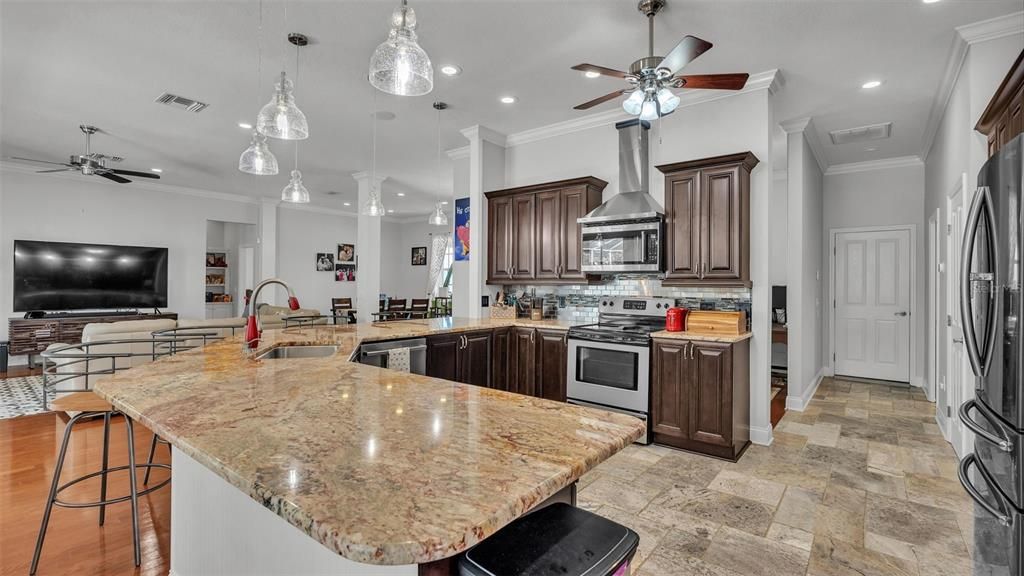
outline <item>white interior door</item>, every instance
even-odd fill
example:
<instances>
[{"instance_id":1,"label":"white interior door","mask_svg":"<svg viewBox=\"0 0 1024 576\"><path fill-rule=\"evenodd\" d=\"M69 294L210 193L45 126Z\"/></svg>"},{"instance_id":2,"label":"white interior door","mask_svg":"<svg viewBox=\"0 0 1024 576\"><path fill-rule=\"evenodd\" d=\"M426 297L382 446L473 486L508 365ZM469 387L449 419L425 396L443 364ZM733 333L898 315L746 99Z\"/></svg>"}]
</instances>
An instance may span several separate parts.
<instances>
[{"instance_id":1,"label":"white interior door","mask_svg":"<svg viewBox=\"0 0 1024 576\"><path fill-rule=\"evenodd\" d=\"M840 375L904 382L910 382L911 243L909 230L905 229L838 232L835 237L835 374Z\"/></svg>"},{"instance_id":2,"label":"white interior door","mask_svg":"<svg viewBox=\"0 0 1024 576\"><path fill-rule=\"evenodd\" d=\"M973 382L963 338L964 338L962 318L960 310L960 288L959 275L961 263L961 248L965 231L965 222L970 200L966 185L966 175L963 176L962 183L947 199L947 221L949 225L947 240L946 292L947 296L946 305L948 324L944 337L944 345L946 361L946 406L940 406L939 410L945 409L948 419L948 439L958 454L962 456L969 450L970 439L967 431L956 415L960 405L973 396Z\"/></svg>"}]
</instances>

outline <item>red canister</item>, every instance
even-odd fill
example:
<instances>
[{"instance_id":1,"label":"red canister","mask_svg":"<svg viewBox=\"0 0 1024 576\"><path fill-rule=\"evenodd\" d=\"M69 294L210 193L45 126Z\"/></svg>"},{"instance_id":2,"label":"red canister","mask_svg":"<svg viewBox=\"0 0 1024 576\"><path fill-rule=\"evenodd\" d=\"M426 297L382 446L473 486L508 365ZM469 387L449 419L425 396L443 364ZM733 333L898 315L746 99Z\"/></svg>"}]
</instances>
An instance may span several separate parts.
<instances>
[{"instance_id":1,"label":"red canister","mask_svg":"<svg viewBox=\"0 0 1024 576\"><path fill-rule=\"evenodd\" d=\"M666 330L672 332L679 332L685 330L685 318L688 310L677 307L673 307L668 310L666 314Z\"/></svg>"}]
</instances>

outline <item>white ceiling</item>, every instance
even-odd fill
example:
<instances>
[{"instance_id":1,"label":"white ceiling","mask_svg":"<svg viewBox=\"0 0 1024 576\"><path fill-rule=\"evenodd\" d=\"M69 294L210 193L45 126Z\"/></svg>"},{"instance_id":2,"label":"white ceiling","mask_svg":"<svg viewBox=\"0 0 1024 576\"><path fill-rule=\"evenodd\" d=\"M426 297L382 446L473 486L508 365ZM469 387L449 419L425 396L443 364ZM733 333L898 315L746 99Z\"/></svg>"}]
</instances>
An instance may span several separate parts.
<instances>
[{"instance_id":1,"label":"white ceiling","mask_svg":"<svg viewBox=\"0 0 1024 576\"><path fill-rule=\"evenodd\" d=\"M370 116L375 96L365 79L369 55L386 34L388 17L397 1L264 1L264 61L262 78L256 79L256 1L153 2L0 1L0 154L62 160L84 146L78 124L93 123L105 131L94 139L94 151L124 156L124 169L163 168L163 183L257 196L277 197L292 166L292 144L272 141L282 171L277 177L249 177L234 168L250 136L236 124L254 120L255 112L270 98L274 77L283 66L294 71L294 48L285 41L286 31L305 32L314 42L304 50L295 96L310 122L311 137L300 144L300 168L318 206L356 210L354 172L370 169ZM776 120L813 116L828 165L920 154L930 107L939 88L956 27L1020 10L1020 0L945 0L929 5L917 0L671 0L657 21L656 52L666 53L684 33L706 38L716 46L685 69L691 73L757 72L779 68L786 82L776 98ZM583 116L571 106L621 86L614 78L586 79L568 68L582 61L622 69L646 51L646 25L633 0L597 1L410 0L420 19L420 40L436 66L456 62L464 71L454 80L437 73L433 94L415 99L377 94L377 107L396 113L396 120L378 123L377 171L390 177L384 201L399 215L427 213L438 192L435 99L449 102L451 109L443 113L443 148L456 148L466 143L457 130L478 123L507 134ZM832 146L827 131L886 121L894 122L893 138L875 144ZM207 102L211 107L196 115L152 102L166 91ZM860 90L860 84L876 77L885 83L875 91ZM510 107L497 101L505 93L520 100ZM444 188L450 189L450 170L445 169Z\"/></svg>"}]
</instances>

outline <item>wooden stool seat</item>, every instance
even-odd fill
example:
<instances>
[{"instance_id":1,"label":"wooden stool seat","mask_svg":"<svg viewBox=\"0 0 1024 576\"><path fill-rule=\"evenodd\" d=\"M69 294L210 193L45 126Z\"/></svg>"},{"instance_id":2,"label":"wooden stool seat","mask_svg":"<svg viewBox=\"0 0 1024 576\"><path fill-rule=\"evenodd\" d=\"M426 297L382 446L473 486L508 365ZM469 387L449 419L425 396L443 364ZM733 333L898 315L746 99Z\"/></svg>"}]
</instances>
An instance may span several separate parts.
<instances>
[{"instance_id":1,"label":"wooden stool seat","mask_svg":"<svg viewBox=\"0 0 1024 576\"><path fill-rule=\"evenodd\" d=\"M104 400L93 392L89 391L70 393L60 397L51 402L51 406L55 411L70 412L108 412L113 411L112 405Z\"/></svg>"}]
</instances>

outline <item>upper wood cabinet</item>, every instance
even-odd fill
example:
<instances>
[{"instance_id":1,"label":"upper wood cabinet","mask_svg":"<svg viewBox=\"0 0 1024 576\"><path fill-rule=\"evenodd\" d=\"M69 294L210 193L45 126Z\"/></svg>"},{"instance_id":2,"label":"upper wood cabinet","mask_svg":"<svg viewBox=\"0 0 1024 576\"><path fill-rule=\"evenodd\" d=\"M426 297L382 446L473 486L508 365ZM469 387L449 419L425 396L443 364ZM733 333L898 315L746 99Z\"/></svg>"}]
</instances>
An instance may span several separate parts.
<instances>
[{"instance_id":1,"label":"upper wood cabinet","mask_svg":"<svg viewBox=\"0 0 1024 576\"><path fill-rule=\"evenodd\" d=\"M485 193L488 200L488 283L501 284L518 283L549 284L585 281L589 278L582 272L581 229L576 220L600 205L602 193L608 182L592 177L586 177Z\"/></svg>"},{"instance_id":2,"label":"upper wood cabinet","mask_svg":"<svg viewBox=\"0 0 1024 576\"><path fill-rule=\"evenodd\" d=\"M988 145L988 156L991 157L1009 141L1024 132L1024 51L1022 51L990 101L974 129L986 135Z\"/></svg>"},{"instance_id":3,"label":"upper wood cabinet","mask_svg":"<svg viewBox=\"0 0 1024 576\"><path fill-rule=\"evenodd\" d=\"M751 152L664 165L657 167L665 176L666 236L665 240L667 268L663 285L737 286L750 287L749 251L750 218L749 213L750 173L759 161Z\"/></svg>"}]
</instances>

